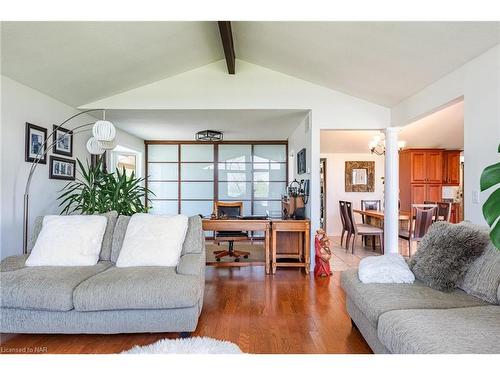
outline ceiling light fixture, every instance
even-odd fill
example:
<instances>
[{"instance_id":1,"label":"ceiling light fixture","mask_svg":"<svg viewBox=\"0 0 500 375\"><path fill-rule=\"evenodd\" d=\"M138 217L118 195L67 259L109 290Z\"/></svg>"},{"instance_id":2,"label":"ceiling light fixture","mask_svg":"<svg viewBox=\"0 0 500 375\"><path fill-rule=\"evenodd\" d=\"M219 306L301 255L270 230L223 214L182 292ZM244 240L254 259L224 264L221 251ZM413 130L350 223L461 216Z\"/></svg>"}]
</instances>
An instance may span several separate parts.
<instances>
[{"instance_id":1,"label":"ceiling light fixture","mask_svg":"<svg viewBox=\"0 0 500 375\"><path fill-rule=\"evenodd\" d=\"M380 156L385 154L385 141L380 135L376 135L373 139L369 144L370 153L375 154ZM402 151L407 143L404 141L398 141L398 152Z\"/></svg>"},{"instance_id":2,"label":"ceiling light fixture","mask_svg":"<svg viewBox=\"0 0 500 375\"><path fill-rule=\"evenodd\" d=\"M196 141L222 141L223 139L223 133L219 131L211 130L204 130L196 133L196 138L195 136Z\"/></svg>"}]
</instances>

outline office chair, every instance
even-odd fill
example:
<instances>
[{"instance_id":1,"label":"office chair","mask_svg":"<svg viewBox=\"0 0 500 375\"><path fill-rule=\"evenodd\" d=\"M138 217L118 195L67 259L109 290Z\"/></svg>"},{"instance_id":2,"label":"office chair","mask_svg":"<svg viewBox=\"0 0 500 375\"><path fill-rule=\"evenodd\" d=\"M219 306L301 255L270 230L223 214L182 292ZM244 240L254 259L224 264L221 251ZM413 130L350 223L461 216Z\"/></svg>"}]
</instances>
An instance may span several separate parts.
<instances>
[{"instance_id":1,"label":"office chair","mask_svg":"<svg viewBox=\"0 0 500 375\"><path fill-rule=\"evenodd\" d=\"M221 258L228 256L235 258L235 262L239 262L241 257L248 258L249 252L234 250L234 241L244 241L249 239L247 232L239 231L220 231L214 233L214 242L218 245L222 242L228 242L228 250L213 251L217 262L220 262ZM242 215L243 207L243 202L224 202L216 201L214 204L214 210L218 217L236 218Z\"/></svg>"}]
</instances>

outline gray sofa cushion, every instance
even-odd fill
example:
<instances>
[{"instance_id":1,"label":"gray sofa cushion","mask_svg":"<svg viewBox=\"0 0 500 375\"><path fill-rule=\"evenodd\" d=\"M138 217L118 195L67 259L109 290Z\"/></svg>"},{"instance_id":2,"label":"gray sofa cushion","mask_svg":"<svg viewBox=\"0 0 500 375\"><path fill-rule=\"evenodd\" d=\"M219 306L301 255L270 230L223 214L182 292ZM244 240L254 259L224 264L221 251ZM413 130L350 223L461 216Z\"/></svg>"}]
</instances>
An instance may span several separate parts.
<instances>
[{"instance_id":1,"label":"gray sofa cushion","mask_svg":"<svg viewBox=\"0 0 500 375\"><path fill-rule=\"evenodd\" d=\"M107 217L107 224L102 243L100 255L99 260L109 261L111 257L112 245L113 235L115 227L118 218L118 214L115 210L101 215Z\"/></svg>"},{"instance_id":2,"label":"gray sofa cushion","mask_svg":"<svg viewBox=\"0 0 500 375\"><path fill-rule=\"evenodd\" d=\"M117 261L125 236L129 221L130 221L130 216L126 216L120 215L117 220L114 231L113 236L112 243L111 260L114 264Z\"/></svg>"},{"instance_id":3,"label":"gray sofa cushion","mask_svg":"<svg viewBox=\"0 0 500 375\"><path fill-rule=\"evenodd\" d=\"M464 276L463 280L459 283L459 287L466 292L493 304L500 304L500 296L498 295L500 284L500 252L490 241L482 255L473 262Z\"/></svg>"},{"instance_id":4,"label":"gray sofa cushion","mask_svg":"<svg viewBox=\"0 0 500 375\"><path fill-rule=\"evenodd\" d=\"M205 240L204 233L202 229L202 221L199 215L195 215L188 218L188 227L186 235L181 254L188 254L195 253L197 254L205 250Z\"/></svg>"},{"instance_id":5,"label":"gray sofa cushion","mask_svg":"<svg viewBox=\"0 0 500 375\"><path fill-rule=\"evenodd\" d=\"M477 257L481 255L485 247L489 240L488 236L484 232L466 224L453 224L446 222L435 222L431 227L420 243L417 252L410 260L409 265L416 278L423 282L430 287L442 291L450 291L455 289L470 265Z\"/></svg>"},{"instance_id":6,"label":"gray sofa cushion","mask_svg":"<svg viewBox=\"0 0 500 375\"><path fill-rule=\"evenodd\" d=\"M25 267L10 271L0 272L0 282L1 286L0 290L1 302L1 307L12 308L57 311L68 311L73 309L73 292L76 286L91 277L105 270L112 265L108 262L99 262L97 265L85 267Z\"/></svg>"},{"instance_id":7,"label":"gray sofa cushion","mask_svg":"<svg viewBox=\"0 0 500 375\"><path fill-rule=\"evenodd\" d=\"M118 218L118 213L115 211L111 211L100 215L106 217L107 221L106 229L104 234L100 253L99 260L109 261L111 257L113 235L115 228L116 222ZM44 216L38 216L34 222L32 235L28 244L28 253L31 252L35 244L39 234L42 228Z\"/></svg>"},{"instance_id":8,"label":"gray sofa cushion","mask_svg":"<svg viewBox=\"0 0 500 375\"><path fill-rule=\"evenodd\" d=\"M448 353L452 354L467 353L489 353L500 354L500 306L490 305L486 306L440 310L431 309L427 310L407 310L393 311L382 314L379 320L378 331L378 336L383 345L392 353L403 354L430 353Z\"/></svg>"},{"instance_id":9,"label":"gray sofa cushion","mask_svg":"<svg viewBox=\"0 0 500 375\"><path fill-rule=\"evenodd\" d=\"M87 311L133 309L162 309L191 307L196 305L202 294L200 285L199 276L182 275L177 273L175 267L131 267L123 268L111 267L111 268L81 283L74 291L74 306L77 311Z\"/></svg>"},{"instance_id":10,"label":"gray sofa cushion","mask_svg":"<svg viewBox=\"0 0 500 375\"><path fill-rule=\"evenodd\" d=\"M469 295L458 289L450 293L441 292L426 286L417 280L414 284L362 284L358 277L357 269L351 269L341 273L341 283L342 287L348 296L365 315L372 325L376 328L379 317L384 313L392 310L413 309L442 309L456 307L465 307L485 305L488 304L484 301Z\"/></svg>"},{"instance_id":11,"label":"gray sofa cushion","mask_svg":"<svg viewBox=\"0 0 500 375\"><path fill-rule=\"evenodd\" d=\"M193 253L199 253L205 250L205 245L204 234L202 228L202 223L201 218L197 215L189 217L188 222L188 226L182 250L181 255ZM121 250L130 218L130 216L124 216L120 215L118 218L113 235L111 259L115 264Z\"/></svg>"},{"instance_id":12,"label":"gray sofa cushion","mask_svg":"<svg viewBox=\"0 0 500 375\"><path fill-rule=\"evenodd\" d=\"M4 272L17 270L26 267L25 262L29 255L25 254L26 255L15 256L11 256L6 258L1 261L0 266L0 272Z\"/></svg>"}]
</instances>

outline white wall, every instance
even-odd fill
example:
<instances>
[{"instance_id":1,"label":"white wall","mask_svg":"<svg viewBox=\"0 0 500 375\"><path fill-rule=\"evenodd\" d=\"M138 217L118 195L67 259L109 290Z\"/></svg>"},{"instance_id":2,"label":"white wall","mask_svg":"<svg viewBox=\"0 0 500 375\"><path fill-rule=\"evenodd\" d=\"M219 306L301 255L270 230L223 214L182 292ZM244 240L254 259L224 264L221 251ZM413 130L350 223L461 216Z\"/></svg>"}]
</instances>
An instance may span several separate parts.
<instances>
[{"instance_id":1,"label":"white wall","mask_svg":"<svg viewBox=\"0 0 500 375\"><path fill-rule=\"evenodd\" d=\"M1 76L1 134L0 138L1 152L1 242L0 255L2 259L8 256L22 253L23 201L24 188L31 164L24 161L25 123L29 122L47 128L50 135L53 124L57 124L79 111L59 101L19 83L5 76ZM58 191L65 185L65 181L49 180L48 161L47 157L47 165L40 164L37 168L31 185L30 196L30 229L36 216L60 212L57 202ZM72 159L80 158L82 160L90 156L86 151L85 144L91 132L74 135L74 151ZM118 140L136 146L143 145L143 141L119 130ZM84 115L72 121L72 126L93 122L95 118Z\"/></svg>"},{"instance_id":2,"label":"white wall","mask_svg":"<svg viewBox=\"0 0 500 375\"><path fill-rule=\"evenodd\" d=\"M289 167L288 177L289 183L296 179L300 182L302 180L311 179L311 172L310 174L312 160L311 155L311 134L310 113L294 131L288 138L288 169ZM303 149L306 149L306 173L302 174L298 174L297 165L297 153ZM310 218L311 210L310 199L306 205L306 216Z\"/></svg>"},{"instance_id":3,"label":"white wall","mask_svg":"<svg viewBox=\"0 0 500 375\"><path fill-rule=\"evenodd\" d=\"M482 171L485 167L498 161L499 157L497 150L500 139L500 44L491 49L394 107L391 112L392 124L398 126L405 125L463 96L464 100L464 215L466 220L485 225L481 207L491 192L481 192L479 202L475 203L473 199L473 194L479 191L479 181Z\"/></svg>"},{"instance_id":4,"label":"white wall","mask_svg":"<svg viewBox=\"0 0 500 375\"><path fill-rule=\"evenodd\" d=\"M327 233L331 236L339 236L342 229L339 211L339 200L344 200L352 202L354 208L360 209L361 200L377 199L381 201L381 206L383 203L383 186L382 177L384 177L384 157L370 154L371 153L322 153L320 158L327 158L327 167L326 171L327 175ZM345 192L345 161L375 161L375 191L366 193L356 192ZM361 217L356 217L357 222L361 222Z\"/></svg>"}]
</instances>

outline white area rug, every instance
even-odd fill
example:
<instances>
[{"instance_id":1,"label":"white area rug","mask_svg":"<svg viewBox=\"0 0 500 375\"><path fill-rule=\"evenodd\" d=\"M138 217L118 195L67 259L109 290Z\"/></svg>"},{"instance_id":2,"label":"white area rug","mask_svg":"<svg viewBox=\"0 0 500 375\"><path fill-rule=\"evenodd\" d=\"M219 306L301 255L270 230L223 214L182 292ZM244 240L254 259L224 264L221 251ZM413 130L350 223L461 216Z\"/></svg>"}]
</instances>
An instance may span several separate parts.
<instances>
[{"instance_id":1,"label":"white area rug","mask_svg":"<svg viewBox=\"0 0 500 375\"><path fill-rule=\"evenodd\" d=\"M122 354L242 354L242 352L238 346L231 342L218 340L207 337L191 337L193 338L179 339L166 339L160 340L155 343L145 346L136 346L129 350L121 353Z\"/></svg>"}]
</instances>

